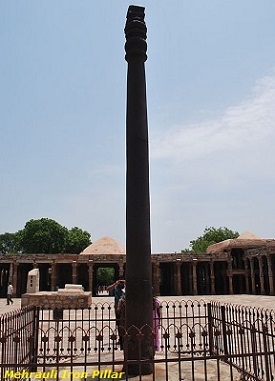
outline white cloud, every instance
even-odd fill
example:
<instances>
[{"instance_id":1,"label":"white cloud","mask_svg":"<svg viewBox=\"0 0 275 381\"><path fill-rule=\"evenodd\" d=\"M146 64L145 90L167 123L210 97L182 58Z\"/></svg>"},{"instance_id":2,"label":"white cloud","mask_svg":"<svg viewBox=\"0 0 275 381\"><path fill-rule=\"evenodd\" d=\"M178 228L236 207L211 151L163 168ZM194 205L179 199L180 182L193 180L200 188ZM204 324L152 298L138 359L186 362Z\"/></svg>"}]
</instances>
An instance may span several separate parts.
<instances>
[{"instance_id":1,"label":"white cloud","mask_svg":"<svg viewBox=\"0 0 275 381\"><path fill-rule=\"evenodd\" d=\"M172 159L181 162L210 155L214 153L227 153L242 149L248 151L261 147L269 143L271 139L275 136L275 75L271 75L263 78L256 82L255 86L249 97L239 104L228 108L224 112L219 118L198 123L178 125L167 129L158 136L153 136L151 140L151 157L154 159Z\"/></svg>"},{"instance_id":2,"label":"white cloud","mask_svg":"<svg viewBox=\"0 0 275 381\"><path fill-rule=\"evenodd\" d=\"M226 226L240 232L250 230L262 237L274 237L275 225L273 219L275 208L273 197L275 185L273 178L275 159L274 143L275 139L275 74L258 80L249 96L238 104L227 108L219 118L191 124L182 124L168 128L158 136L153 136L151 144L151 156L153 160L151 164L152 180L152 235L155 251L166 251L170 248L177 250L188 246L190 240L201 234L206 226Z\"/></svg>"}]
</instances>

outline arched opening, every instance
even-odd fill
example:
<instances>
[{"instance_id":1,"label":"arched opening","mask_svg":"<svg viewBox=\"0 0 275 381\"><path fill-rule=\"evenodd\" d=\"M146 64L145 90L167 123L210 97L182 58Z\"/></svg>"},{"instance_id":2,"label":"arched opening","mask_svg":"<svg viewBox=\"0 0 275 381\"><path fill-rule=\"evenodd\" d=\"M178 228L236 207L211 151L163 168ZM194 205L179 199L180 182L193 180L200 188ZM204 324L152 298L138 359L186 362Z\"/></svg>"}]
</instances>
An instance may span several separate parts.
<instances>
[{"instance_id":1,"label":"arched opening","mask_svg":"<svg viewBox=\"0 0 275 381\"><path fill-rule=\"evenodd\" d=\"M107 286L113 283L118 279L119 275L119 268L117 264L111 264L105 263L107 264L96 264L94 267L93 287L92 294L95 296L108 296L109 294L106 290Z\"/></svg>"},{"instance_id":2,"label":"arched opening","mask_svg":"<svg viewBox=\"0 0 275 381\"><path fill-rule=\"evenodd\" d=\"M231 251L232 263L232 267L233 271L235 269L241 270L239 269L244 269L244 264L243 257L244 253L243 249L237 248L233 248Z\"/></svg>"},{"instance_id":3,"label":"arched opening","mask_svg":"<svg viewBox=\"0 0 275 381\"><path fill-rule=\"evenodd\" d=\"M210 264L201 262L197 264L197 286L198 294L201 295L205 295L210 294L210 270L209 265Z\"/></svg>"},{"instance_id":4,"label":"arched opening","mask_svg":"<svg viewBox=\"0 0 275 381\"><path fill-rule=\"evenodd\" d=\"M65 284L71 284L72 282L72 268L71 264L62 263L57 263L56 266L56 288L64 288L65 286Z\"/></svg>"},{"instance_id":5,"label":"arched opening","mask_svg":"<svg viewBox=\"0 0 275 381\"><path fill-rule=\"evenodd\" d=\"M174 276L174 263L168 263L164 262L166 263L160 263L160 295L164 295L169 296L174 295L173 274Z\"/></svg>"},{"instance_id":6,"label":"arched opening","mask_svg":"<svg viewBox=\"0 0 275 381\"><path fill-rule=\"evenodd\" d=\"M233 275L232 284L233 282L233 293L236 294L244 294L246 292L245 277L246 276L242 275L238 274L239 275Z\"/></svg>"},{"instance_id":7,"label":"arched opening","mask_svg":"<svg viewBox=\"0 0 275 381\"><path fill-rule=\"evenodd\" d=\"M181 280L182 294L185 295L192 295L193 291L192 286L192 268L191 263L183 263L181 267Z\"/></svg>"},{"instance_id":8,"label":"arched opening","mask_svg":"<svg viewBox=\"0 0 275 381\"><path fill-rule=\"evenodd\" d=\"M216 293L217 295L222 294L220 295L229 294L229 287L227 273L227 263L225 262L218 262L218 261L214 263L215 286Z\"/></svg>"},{"instance_id":9,"label":"arched opening","mask_svg":"<svg viewBox=\"0 0 275 381\"><path fill-rule=\"evenodd\" d=\"M92 291L90 290L89 289L89 278L88 267L86 263L79 263L77 267L77 284L81 284L83 287L85 291Z\"/></svg>"},{"instance_id":10,"label":"arched opening","mask_svg":"<svg viewBox=\"0 0 275 381\"><path fill-rule=\"evenodd\" d=\"M33 268L33 264L29 263L21 263L18 265L17 272L17 289L16 296L19 297L23 294L26 293L27 283L28 272L32 270Z\"/></svg>"}]
</instances>

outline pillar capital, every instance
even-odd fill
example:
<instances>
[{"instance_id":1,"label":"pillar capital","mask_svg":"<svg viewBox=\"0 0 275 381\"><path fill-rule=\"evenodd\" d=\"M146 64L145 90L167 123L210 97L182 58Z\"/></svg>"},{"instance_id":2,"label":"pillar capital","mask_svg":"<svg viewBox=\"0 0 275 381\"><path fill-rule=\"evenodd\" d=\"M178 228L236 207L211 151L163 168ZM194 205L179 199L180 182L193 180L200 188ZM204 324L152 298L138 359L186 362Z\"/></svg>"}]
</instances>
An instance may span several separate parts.
<instances>
[{"instance_id":1,"label":"pillar capital","mask_svg":"<svg viewBox=\"0 0 275 381\"><path fill-rule=\"evenodd\" d=\"M145 62L147 58L146 52L147 50L147 45L146 41L147 35L147 30L146 25L144 21L144 17L145 15L143 7L135 6L130 6L128 10L127 17L126 25L124 29L126 38L125 49L126 53L125 58L128 63L131 59L135 59L137 58Z\"/></svg>"}]
</instances>

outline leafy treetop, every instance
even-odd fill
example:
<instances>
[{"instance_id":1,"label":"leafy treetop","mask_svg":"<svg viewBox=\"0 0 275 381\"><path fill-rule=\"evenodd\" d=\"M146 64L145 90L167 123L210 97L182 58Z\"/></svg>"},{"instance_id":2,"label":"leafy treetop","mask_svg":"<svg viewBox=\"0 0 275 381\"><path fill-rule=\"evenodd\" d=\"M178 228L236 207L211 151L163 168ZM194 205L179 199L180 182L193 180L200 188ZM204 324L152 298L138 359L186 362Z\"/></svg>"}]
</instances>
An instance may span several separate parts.
<instances>
[{"instance_id":1,"label":"leafy treetop","mask_svg":"<svg viewBox=\"0 0 275 381\"><path fill-rule=\"evenodd\" d=\"M0 236L0 253L2 254L22 252L28 254L44 253L48 254L65 253L71 253L78 254L91 243L91 234L77 227L75 227L69 230L52 219L43 218L36 220L33 219L27 222L23 230L21 230L15 233L5 233Z\"/></svg>"},{"instance_id":2,"label":"leafy treetop","mask_svg":"<svg viewBox=\"0 0 275 381\"><path fill-rule=\"evenodd\" d=\"M235 231L233 231L225 227L216 228L212 227L206 227L204 231L203 235L194 240L190 241L191 252L200 253L205 253L207 248L211 245L225 240L228 239L233 239L238 237L239 233Z\"/></svg>"}]
</instances>

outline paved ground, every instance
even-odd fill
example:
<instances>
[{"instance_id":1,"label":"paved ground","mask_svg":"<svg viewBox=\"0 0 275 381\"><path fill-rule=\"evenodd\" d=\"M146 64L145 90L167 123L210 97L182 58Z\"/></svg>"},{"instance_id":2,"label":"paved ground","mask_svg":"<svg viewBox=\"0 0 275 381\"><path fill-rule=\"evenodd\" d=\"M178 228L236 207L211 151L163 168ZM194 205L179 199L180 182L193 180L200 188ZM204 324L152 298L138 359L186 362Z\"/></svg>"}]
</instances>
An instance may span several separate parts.
<instances>
[{"instance_id":1,"label":"paved ground","mask_svg":"<svg viewBox=\"0 0 275 381\"><path fill-rule=\"evenodd\" d=\"M209 295L205 296L201 295L197 296L172 296L164 297L166 296L158 297L162 300L169 300L173 301L178 300L203 300L207 302L211 300L215 301L219 301L223 303L228 303L247 306L254 306L258 308L265 308L271 310L271 309L275 310L275 296L250 295L242 294L240 295ZM21 298L14 298L14 303L11 305L6 305L6 299L0 299L0 314L6 313L16 309L21 308ZM111 301L112 298L104 296L97 297L93 297L93 301L94 303L106 301Z\"/></svg>"}]
</instances>

